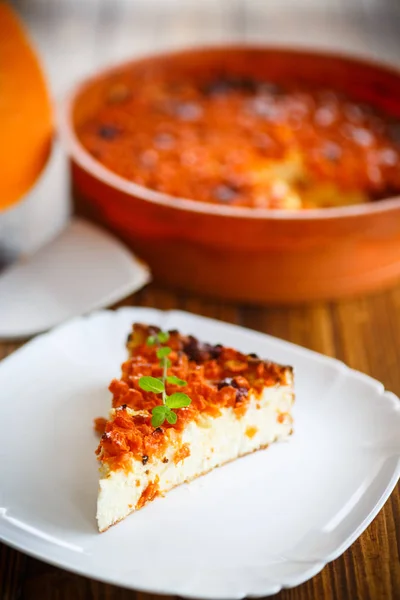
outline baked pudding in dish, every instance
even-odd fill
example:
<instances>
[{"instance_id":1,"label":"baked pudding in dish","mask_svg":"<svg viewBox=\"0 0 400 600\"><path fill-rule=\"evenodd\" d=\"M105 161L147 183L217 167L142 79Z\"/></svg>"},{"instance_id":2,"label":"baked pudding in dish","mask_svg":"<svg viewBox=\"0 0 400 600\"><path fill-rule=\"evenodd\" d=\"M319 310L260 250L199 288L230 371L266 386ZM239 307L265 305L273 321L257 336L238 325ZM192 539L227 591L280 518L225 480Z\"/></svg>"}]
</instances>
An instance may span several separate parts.
<instances>
[{"instance_id":1,"label":"baked pudding in dish","mask_svg":"<svg viewBox=\"0 0 400 600\"><path fill-rule=\"evenodd\" d=\"M172 76L165 72L150 69L132 77L130 70L121 73L116 84L111 77L104 92L103 101L94 114L78 126L77 133L82 144L93 157L115 173L140 185L168 195L222 205L261 208L289 209L318 208L358 204L386 197L400 192L400 123L367 104L359 102L330 88L292 81L277 83L258 78L220 73L199 77Z\"/></svg>"},{"instance_id":2,"label":"baked pudding in dish","mask_svg":"<svg viewBox=\"0 0 400 600\"><path fill-rule=\"evenodd\" d=\"M99 73L83 82L67 97L60 113L60 131L70 158L74 205L77 213L112 230L149 264L155 279L161 284L198 294L253 303L290 303L346 296L382 288L400 276L400 215L399 166L400 74L395 68L337 54L269 47L227 46L215 48L196 48L138 58Z\"/></svg>"}]
</instances>

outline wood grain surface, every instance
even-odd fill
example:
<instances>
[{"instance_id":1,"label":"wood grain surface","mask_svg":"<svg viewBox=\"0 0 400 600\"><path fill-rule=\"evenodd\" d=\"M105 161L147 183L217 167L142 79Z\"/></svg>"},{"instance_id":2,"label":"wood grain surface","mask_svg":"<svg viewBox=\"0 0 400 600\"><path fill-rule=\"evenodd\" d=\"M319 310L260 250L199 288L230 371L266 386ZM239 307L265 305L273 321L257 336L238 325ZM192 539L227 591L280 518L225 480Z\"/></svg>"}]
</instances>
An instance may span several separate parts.
<instances>
[{"instance_id":1,"label":"wood grain surface","mask_svg":"<svg viewBox=\"0 0 400 600\"><path fill-rule=\"evenodd\" d=\"M176 308L238 324L282 338L345 361L348 365L381 380L388 389L400 395L400 283L394 289L371 296L338 302L279 308L267 308L231 305L211 300L179 295L152 285L119 305L149 306L164 309ZM297 588L286 590L275 596L275 600L400 600L400 490L398 486L380 513L359 539L337 560L327 565L320 574ZM156 600L156 596L139 593L96 582L45 564L0 544L0 600ZM2 343L0 347L0 358L14 351L18 345Z\"/></svg>"}]
</instances>

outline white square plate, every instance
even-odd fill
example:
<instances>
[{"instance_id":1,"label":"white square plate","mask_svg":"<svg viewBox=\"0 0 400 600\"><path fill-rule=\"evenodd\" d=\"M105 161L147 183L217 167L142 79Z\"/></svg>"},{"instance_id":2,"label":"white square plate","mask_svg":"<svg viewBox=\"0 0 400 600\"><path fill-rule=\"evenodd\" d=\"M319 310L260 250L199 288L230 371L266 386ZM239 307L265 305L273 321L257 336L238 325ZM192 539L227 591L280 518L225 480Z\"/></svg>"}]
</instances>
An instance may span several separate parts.
<instances>
[{"instance_id":1,"label":"white square plate","mask_svg":"<svg viewBox=\"0 0 400 600\"><path fill-rule=\"evenodd\" d=\"M182 312L164 312L142 308L128 308L113 312L98 312L89 317L76 319L30 342L0 364L0 537L4 542L41 559L92 578L146 591L201 598L237 598L266 595L300 584L319 572L325 564L340 555L361 533L381 509L398 480L400 468L400 401L378 382L343 365L337 361L259 333ZM98 442L92 428L93 417L107 414L110 405L109 380L118 375L125 356L124 343L133 321L146 322L191 333L203 340L230 345L295 367L296 379L295 432L290 441L238 460L166 495L100 536L96 529L95 516L98 474L94 451Z\"/></svg>"}]
</instances>

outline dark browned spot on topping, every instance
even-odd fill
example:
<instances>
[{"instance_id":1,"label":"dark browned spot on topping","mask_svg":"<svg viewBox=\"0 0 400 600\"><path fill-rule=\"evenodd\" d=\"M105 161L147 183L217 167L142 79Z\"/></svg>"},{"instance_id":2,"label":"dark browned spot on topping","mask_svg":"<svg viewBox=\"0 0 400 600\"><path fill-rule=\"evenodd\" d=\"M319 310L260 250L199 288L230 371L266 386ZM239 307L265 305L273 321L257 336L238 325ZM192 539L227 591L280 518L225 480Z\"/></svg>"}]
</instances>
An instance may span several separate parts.
<instances>
[{"instance_id":1,"label":"dark browned spot on topping","mask_svg":"<svg viewBox=\"0 0 400 600\"><path fill-rule=\"evenodd\" d=\"M220 344L212 345L200 342L193 336L189 336L186 343L184 344L183 348L189 359L196 362L200 362L217 358L221 355L222 347Z\"/></svg>"},{"instance_id":2,"label":"dark browned spot on topping","mask_svg":"<svg viewBox=\"0 0 400 600\"><path fill-rule=\"evenodd\" d=\"M145 463L147 463L149 459L148 455L143 455L142 458L142 464L145 465L147 464Z\"/></svg>"},{"instance_id":3,"label":"dark browned spot on topping","mask_svg":"<svg viewBox=\"0 0 400 600\"><path fill-rule=\"evenodd\" d=\"M157 433L161 433L162 435L163 431L161 427L157 427L154 431L153 434Z\"/></svg>"},{"instance_id":4,"label":"dark browned spot on topping","mask_svg":"<svg viewBox=\"0 0 400 600\"><path fill-rule=\"evenodd\" d=\"M255 359L259 359L259 356L255 353L251 353L247 355L249 356L248 357Z\"/></svg>"},{"instance_id":5,"label":"dark browned spot on topping","mask_svg":"<svg viewBox=\"0 0 400 600\"><path fill-rule=\"evenodd\" d=\"M99 127L98 132L99 137L106 140L112 140L116 138L120 132L116 126L103 124Z\"/></svg>"},{"instance_id":6,"label":"dark browned spot on topping","mask_svg":"<svg viewBox=\"0 0 400 600\"><path fill-rule=\"evenodd\" d=\"M157 326L152 325L148 327L148 332L149 336L157 335L162 330Z\"/></svg>"},{"instance_id":7,"label":"dark browned spot on topping","mask_svg":"<svg viewBox=\"0 0 400 600\"><path fill-rule=\"evenodd\" d=\"M208 96L222 96L237 91L251 94L256 92L259 84L256 80L251 78L238 76L221 76L206 84L202 89L203 93Z\"/></svg>"},{"instance_id":8,"label":"dark browned spot on topping","mask_svg":"<svg viewBox=\"0 0 400 600\"><path fill-rule=\"evenodd\" d=\"M221 354L223 346L221 344L217 344L213 346L210 346L208 350L211 358L213 359L217 359Z\"/></svg>"},{"instance_id":9,"label":"dark browned spot on topping","mask_svg":"<svg viewBox=\"0 0 400 600\"><path fill-rule=\"evenodd\" d=\"M203 94L207 96L216 96L225 95L233 90L233 87L230 81L226 78L221 77L210 82L205 85L202 89Z\"/></svg>"},{"instance_id":10,"label":"dark browned spot on topping","mask_svg":"<svg viewBox=\"0 0 400 600\"><path fill-rule=\"evenodd\" d=\"M194 360L195 362L198 358L199 352L199 343L197 339L193 336L189 336L188 341L184 344L183 348L189 359L190 360Z\"/></svg>"},{"instance_id":11,"label":"dark browned spot on topping","mask_svg":"<svg viewBox=\"0 0 400 600\"><path fill-rule=\"evenodd\" d=\"M214 196L217 201L223 204L228 204L232 202L237 198L239 194L239 190L234 186L227 184L223 183L218 185L214 188Z\"/></svg>"},{"instance_id":12,"label":"dark browned spot on topping","mask_svg":"<svg viewBox=\"0 0 400 600\"><path fill-rule=\"evenodd\" d=\"M170 329L172 330L168 330L168 333L171 335L179 335L179 334L178 330L174 329Z\"/></svg>"},{"instance_id":13,"label":"dark browned spot on topping","mask_svg":"<svg viewBox=\"0 0 400 600\"><path fill-rule=\"evenodd\" d=\"M145 473L147 475L149 475L150 471L148 470L146 470Z\"/></svg>"},{"instance_id":14,"label":"dark browned spot on topping","mask_svg":"<svg viewBox=\"0 0 400 600\"><path fill-rule=\"evenodd\" d=\"M164 464L168 463L169 461L165 456L162 461Z\"/></svg>"},{"instance_id":15,"label":"dark browned spot on topping","mask_svg":"<svg viewBox=\"0 0 400 600\"><path fill-rule=\"evenodd\" d=\"M187 355L190 360L197 362L205 359L203 348L204 345L197 340L194 336L189 336L186 344L184 344L184 351Z\"/></svg>"},{"instance_id":16,"label":"dark browned spot on topping","mask_svg":"<svg viewBox=\"0 0 400 600\"><path fill-rule=\"evenodd\" d=\"M247 389L243 387L239 387L237 390L236 395L236 402L240 402L241 401L247 396L248 392L248 390Z\"/></svg>"},{"instance_id":17,"label":"dark browned spot on topping","mask_svg":"<svg viewBox=\"0 0 400 600\"><path fill-rule=\"evenodd\" d=\"M218 382L217 386L218 388L218 390L220 390L224 387L230 386L234 388L238 388L238 386L234 380L233 378L227 377L222 380Z\"/></svg>"}]
</instances>

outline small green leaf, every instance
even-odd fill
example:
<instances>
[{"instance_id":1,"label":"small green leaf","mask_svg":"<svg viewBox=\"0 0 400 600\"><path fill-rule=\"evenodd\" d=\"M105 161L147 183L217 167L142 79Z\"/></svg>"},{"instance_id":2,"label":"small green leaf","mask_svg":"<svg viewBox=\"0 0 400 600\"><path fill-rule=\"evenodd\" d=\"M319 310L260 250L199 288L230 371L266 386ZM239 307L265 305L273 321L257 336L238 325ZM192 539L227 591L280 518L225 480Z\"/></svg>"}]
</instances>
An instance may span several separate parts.
<instances>
[{"instance_id":1,"label":"small green leaf","mask_svg":"<svg viewBox=\"0 0 400 600\"><path fill-rule=\"evenodd\" d=\"M177 421L177 416L175 412L171 410L169 410L166 414L166 420L171 424L175 424Z\"/></svg>"},{"instance_id":2,"label":"small green leaf","mask_svg":"<svg viewBox=\"0 0 400 600\"><path fill-rule=\"evenodd\" d=\"M162 405L161 406L157 406L152 409L152 417L151 422L152 426L156 428L163 424L166 417L166 411L168 410L166 406Z\"/></svg>"},{"instance_id":3,"label":"small green leaf","mask_svg":"<svg viewBox=\"0 0 400 600\"><path fill-rule=\"evenodd\" d=\"M156 341L157 341L155 337L153 336L149 336L146 341L146 343L148 346L152 346L155 345Z\"/></svg>"},{"instance_id":4,"label":"small green leaf","mask_svg":"<svg viewBox=\"0 0 400 600\"><path fill-rule=\"evenodd\" d=\"M160 331L157 336L159 341L162 343L166 343L168 341L169 337L169 333L168 332Z\"/></svg>"},{"instance_id":5,"label":"small green leaf","mask_svg":"<svg viewBox=\"0 0 400 600\"><path fill-rule=\"evenodd\" d=\"M158 379L150 376L144 376L139 379L139 384L140 388L146 391L157 393L162 393L165 388L164 383Z\"/></svg>"},{"instance_id":6,"label":"small green leaf","mask_svg":"<svg viewBox=\"0 0 400 600\"><path fill-rule=\"evenodd\" d=\"M186 386L187 384L187 382L175 376L169 376L168 375L167 380L168 383L180 386Z\"/></svg>"},{"instance_id":7,"label":"small green leaf","mask_svg":"<svg viewBox=\"0 0 400 600\"><path fill-rule=\"evenodd\" d=\"M153 415L157 414L161 415L165 415L169 410L169 408L165 405L158 405L154 407L153 406L152 413Z\"/></svg>"},{"instance_id":8,"label":"small green leaf","mask_svg":"<svg viewBox=\"0 0 400 600\"><path fill-rule=\"evenodd\" d=\"M191 401L191 400L188 395L180 392L177 392L166 398L166 403L167 407L172 408L180 408L185 407L190 405Z\"/></svg>"},{"instance_id":9,"label":"small green leaf","mask_svg":"<svg viewBox=\"0 0 400 600\"><path fill-rule=\"evenodd\" d=\"M160 426L165 421L166 415L169 410L165 405L161 405L154 407L152 410L152 417L151 422L152 426L156 428Z\"/></svg>"},{"instance_id":10,"label":"small green leaf","mask_svg":"<svg viewBox=\"0 0 400 600\"><path fill-rule=\"evenodd\" d=\"M171 352L172 351L170 347L165 346L157 349L157 357L160 359L167 357Z\"/></svg>"}]
</instances>

